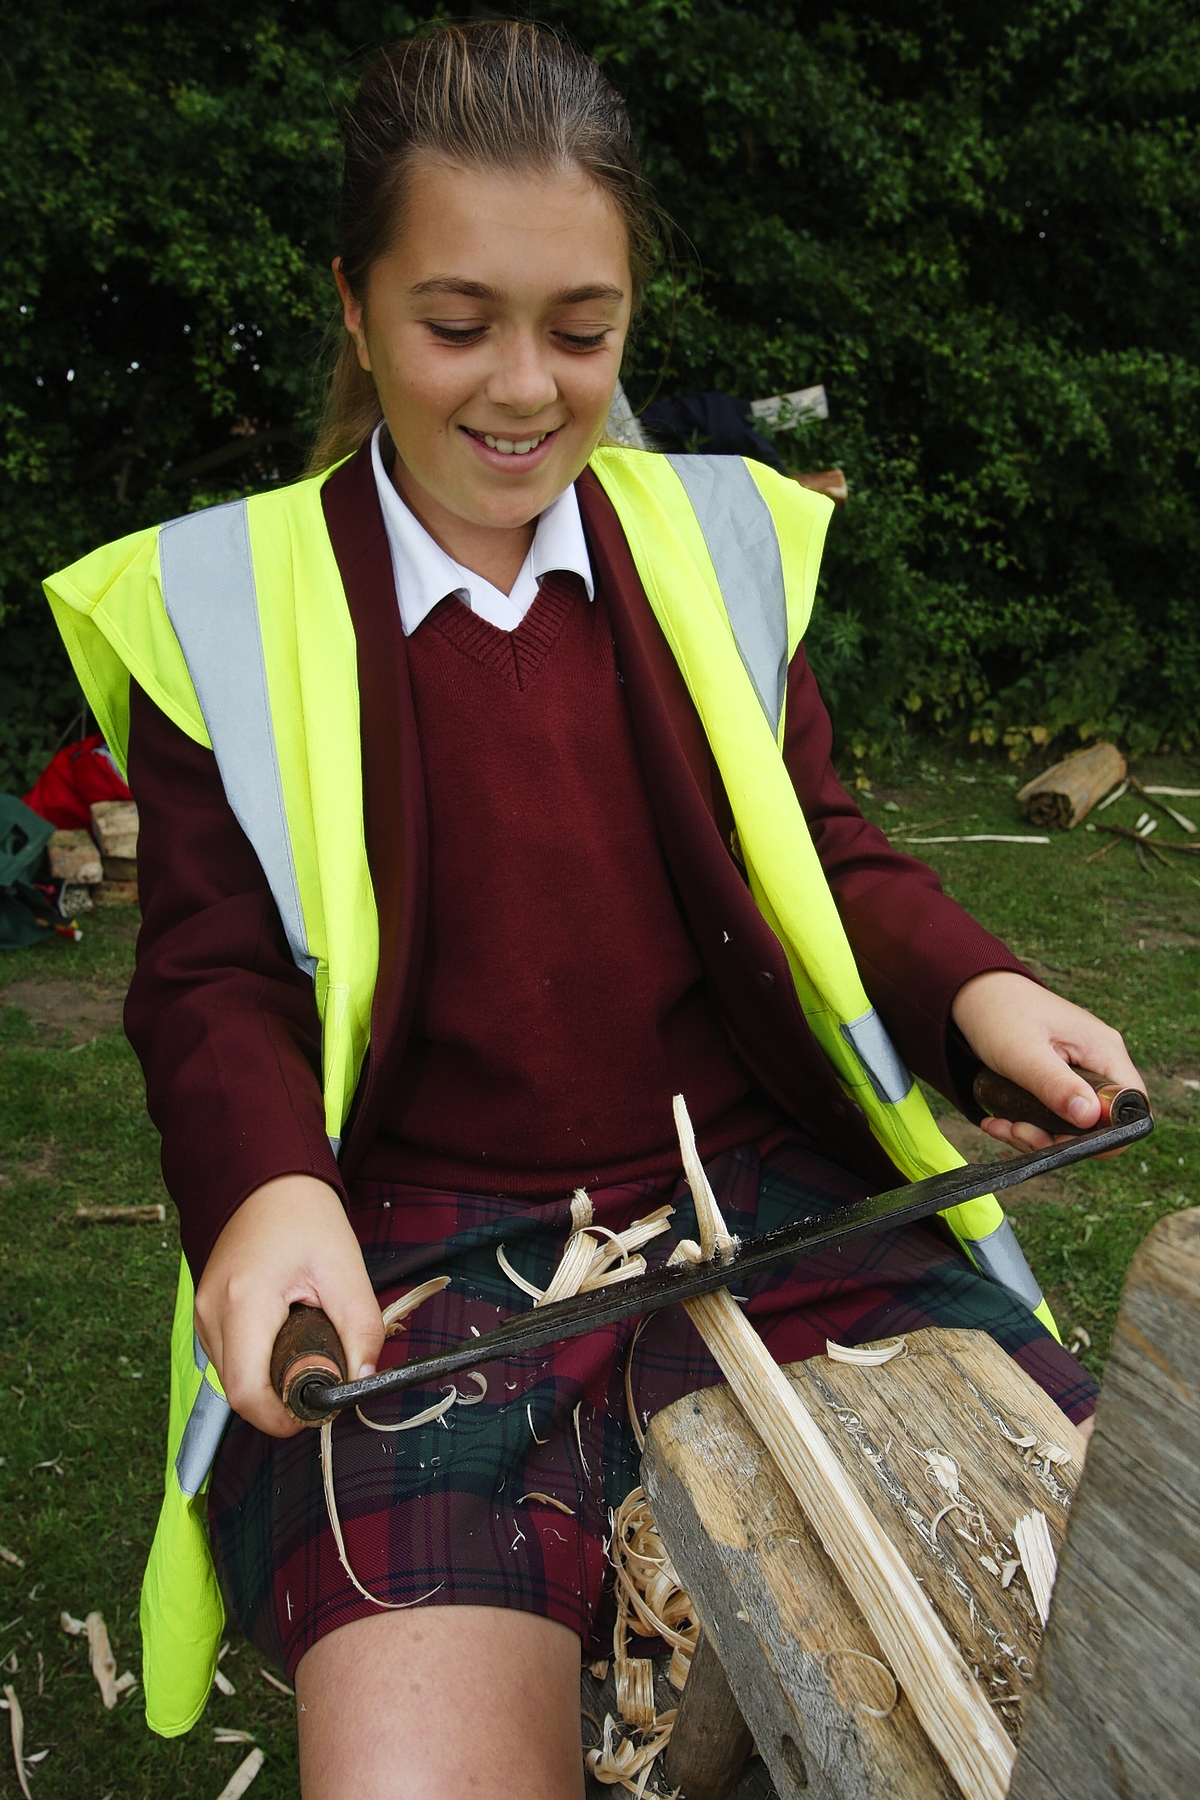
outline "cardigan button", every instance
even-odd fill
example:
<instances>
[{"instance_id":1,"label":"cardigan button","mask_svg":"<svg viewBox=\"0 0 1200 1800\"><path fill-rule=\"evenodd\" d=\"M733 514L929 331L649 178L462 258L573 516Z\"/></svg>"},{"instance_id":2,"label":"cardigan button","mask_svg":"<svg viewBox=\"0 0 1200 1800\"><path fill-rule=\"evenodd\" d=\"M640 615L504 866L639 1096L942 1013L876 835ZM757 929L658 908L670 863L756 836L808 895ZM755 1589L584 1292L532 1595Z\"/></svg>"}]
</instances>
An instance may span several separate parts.
<instances>
[{"instance_id":1,"label":"cardigan button","mask_svg":"<svg viewBox=\"0 0 1200 1800\"><path fill-rule=\"evenodd\" d=\"M758 973L758 982L765 987L769 987L775 984L775 976L770 970L763 970Z\"/></svg>"}]
</instances>

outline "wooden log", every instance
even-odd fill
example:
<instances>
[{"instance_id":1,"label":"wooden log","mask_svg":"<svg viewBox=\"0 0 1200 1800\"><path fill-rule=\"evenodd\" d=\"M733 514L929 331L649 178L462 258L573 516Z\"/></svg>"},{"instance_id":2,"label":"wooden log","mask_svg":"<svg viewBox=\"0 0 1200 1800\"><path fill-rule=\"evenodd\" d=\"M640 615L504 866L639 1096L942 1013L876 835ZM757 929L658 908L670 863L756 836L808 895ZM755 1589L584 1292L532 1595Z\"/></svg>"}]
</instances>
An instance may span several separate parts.
<instances>
[{"instance_id":1,"label":"wooden log","mask_svg":"<svg viewBox=\"0 0 1200 1800\"><path fill-rule=\"evenodd\" d=\"M728 1388L688 1396L654 1418L641 1471L661 1535L725 1668L726 1676L783 1800L958 1800L959 1788L930 1744L906 1696L884 1717L893 1694L887 1673L869 1659L881 1654L864 1618L775 1464ZM1033 1509L1045 1512L1054 1544L1062 1543L1070 1497L1082 1460L1082 1438L1040 1388L984 1333L926 1330L908 1336L908 1355L871 1369L817 1358L785 1371L862 1500L899 1549L940 1618L994 1700L1014 1694L1013 1704L991 1709L1013 1736L1042 1634L1022 1571L1003 1586L1004 1551L986 1542L971 1511L953 1511L931 1528L950 1497L926 1461L934 1450L950 1457L960 1470L962 1501L984 1517L994 1539L1010 1539L1016 1520ZM1042 1443L1070 1450L1072 1462L1047 1465L1028 1454Z\"/></svg>"},{"instance_id":2,"label":"wooden log","mask_svg":"<svg viewBox=\"0 0 1200 1800\"><path fill-rule=\"evenodd\" d=\"M848 485L844 472L839 469L826 470L796 475L793 477L799 485L813 491L821 492L831 499L837 507L845 506L848 498Z\"/></svg>"},{"instance_id":3,"label":"wooden log","mask_svg":"<svg viewBox=\"0 0 1200 1800\"><path fill-rule=\"evenodd\" d=\"M47 845L51 877L79 886L95 885L103 879L103 872L100 854L90 833L84 830L56 830Z\"/></svg>"},{"instance_id":4,"label":"wooden log","mask_svg":"<svg viewBox=\"0 0 1200 1800\"><path fill-rule=\"evenodd\" d=\"M683 1800L726 1800L735 1788L744 1765L753 1748L753 1738L733 1696L719 1658L708 1639L702 1634L691 1662L665 1759L665 1775L668 1787L679 1789Z\"/></svg>"},{"instance_id":5,"label":"wooden log","mask_svg":"<svg viewBox=\"0 0 1200 1800\"><path fill-rule=\"evenodd\" d=\"M91 805L92 833L106 861L111 858L129 861L137 859L138 815L135 802L119 801L102 801Z\"/></svg>"},{"instance_id":6,"label":"wooden log","mask_svg":"<svg viewBox=\"0 0 1200 1800\"><path fill-rule=\"evenodd\" d=\"M1074 1506L1011 1789L1011 1800L1180 1800L1200 1792L1200 1209L1168 1215L1153 1228L1130 1266L1080 1491Z\"/></svg>"},{"instance_id":7,"label":"wooden log","mask_svg":"<svg viewBox=\"0 0 1200 1800\"><path fill-rule=\"evenodd\" d=\"M882 1531L804 1403L727 1290L683 1303L754 1427L758 1431L862 1611L882 1655L906 1693L926 1733L968 1800L1004 1800L1013 1762L1013 1748L979 1687L896 1547Z\"/></svg>"},{"instance_id":8,"label":"wooden log","mask_svg":"<svg viewBox=\"0 0 1200 1800\"><path fill-rule=\"evenodd\" d=\"M1019 790L1017 796L1028 822L1043 828L1071 829L1116 785L1126 777L1126 760L1114 745L1101 742L1056 763Z\"/></svg>"}]
</instances>

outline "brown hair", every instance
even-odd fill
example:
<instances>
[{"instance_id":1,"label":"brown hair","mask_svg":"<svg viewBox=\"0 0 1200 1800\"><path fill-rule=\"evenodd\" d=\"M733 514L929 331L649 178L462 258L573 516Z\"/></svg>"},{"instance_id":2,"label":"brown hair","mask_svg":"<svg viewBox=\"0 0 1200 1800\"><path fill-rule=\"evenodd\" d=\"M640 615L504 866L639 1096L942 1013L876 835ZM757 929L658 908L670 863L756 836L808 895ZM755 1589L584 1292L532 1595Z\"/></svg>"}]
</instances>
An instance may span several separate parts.
<instances>
[{"instance_id":1,"label":"brown hair","mask_svg":"<svg viewBox=\"0 0 1200 1800\"><path fill-rule=\"evenodd\" d=\"M655 259L658 245L657 214L647 192L625 105L594 62L552 31L529 22L485 21L447 26L384 51L363 76L343 126L344 164L337 220L338 253L349 288L361 298L373 264L395 243L409 165L423 153L466 165L549 170L578 165L607 192L627 225L635 308ZM342 337L308 468L313 473L357 449L383 417L373 379L360 365L352 338Z\"/></svg>"}]
</instances>

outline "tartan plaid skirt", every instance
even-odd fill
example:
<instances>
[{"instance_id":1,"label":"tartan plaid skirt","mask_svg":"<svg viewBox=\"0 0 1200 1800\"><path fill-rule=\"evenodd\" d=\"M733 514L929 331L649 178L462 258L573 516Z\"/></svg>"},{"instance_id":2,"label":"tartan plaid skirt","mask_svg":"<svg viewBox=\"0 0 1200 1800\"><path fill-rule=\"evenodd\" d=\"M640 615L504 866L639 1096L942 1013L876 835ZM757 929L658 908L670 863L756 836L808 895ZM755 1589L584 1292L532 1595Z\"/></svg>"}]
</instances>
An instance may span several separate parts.
<instances>
[{"instance_id":1,"label":"tartan plaid skirt","mask_svg":"<svg viewBox=\"0 0 1200 1800\"><path fill-rule=\"evenodd\" d=\"M560 1621L578 1633L586 1649L604 1651L607 1512L638 1482L639 1453L627 1410L624 1373L635 1326L622 1324L487 1367L485 1397L404 1433L380 1434L343 1412L332 1431L337 1502L349 1559L359 1580L383 1601L515 1607ZM975 1272L936 1222L890 1229L743 1283L749 1316L780 1364L823 1353L827 1337L849 1344L932 1326L986 1329L1077 1423L1093 1411L1097 1384L1021 1304ZM234 1417L218 1453L209 1493L210 1540L227 1605L257 1649L290 1674L320 1636L377 1610L349 1583L325 1513L317 1431L274 1440ZM547 1284L571 1229L570 1201L540 1204L363 1181L353 1190L350 1215L383 1305L435 1274L450 1275L452 1284L417 1309L403 1334L385 1345L380 1367L448 1348L532 1303L498 1266L498 1246L516 1270L540 1288ZM730 1228L745 1238L864 1196L862 1182L793 1142L746 1146L714 1158L707 1171ZM653 1314L638 1340L630 1384L643 1422L684 1394L723 1379L681 1307ZM681 1176L592 1192L595 1222L617 1232L668 1200L676 1206L671 1229L646 1247L651 1266L666 1259L677 1237L697 1236L692 1200ZM416 1390L377 1403L371 1414L383 1424L414 1416L443 1395ZM470 1400L480 1385L460 1376L457 1389Z\"/></svg>"}]
</instances>

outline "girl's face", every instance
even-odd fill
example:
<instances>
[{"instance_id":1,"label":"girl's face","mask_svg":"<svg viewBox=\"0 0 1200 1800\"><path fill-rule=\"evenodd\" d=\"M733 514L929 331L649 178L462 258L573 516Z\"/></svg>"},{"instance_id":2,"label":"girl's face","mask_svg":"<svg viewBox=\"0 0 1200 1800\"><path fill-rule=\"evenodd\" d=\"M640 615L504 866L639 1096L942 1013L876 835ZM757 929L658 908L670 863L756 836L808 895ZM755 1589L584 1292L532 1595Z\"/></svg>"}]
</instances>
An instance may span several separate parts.
<instances>
[{"instance_id":1,"label":"girl's face","mask_svg":"<svg viewBox=\"0 0 1200 1800\"><path fill-rule=\"evenodd\" d=\"M447 550L501 532L528 539L525 528L578 476L601 437L617 377L632 304L628 244L624 222L604 191L579 169L548 173L493 171L423 160L410 172L401 238L372 268L363 301L354 298L337 268L347 328L375 382L397 454L396 485Z\"/></svg>"}]
</instances>

